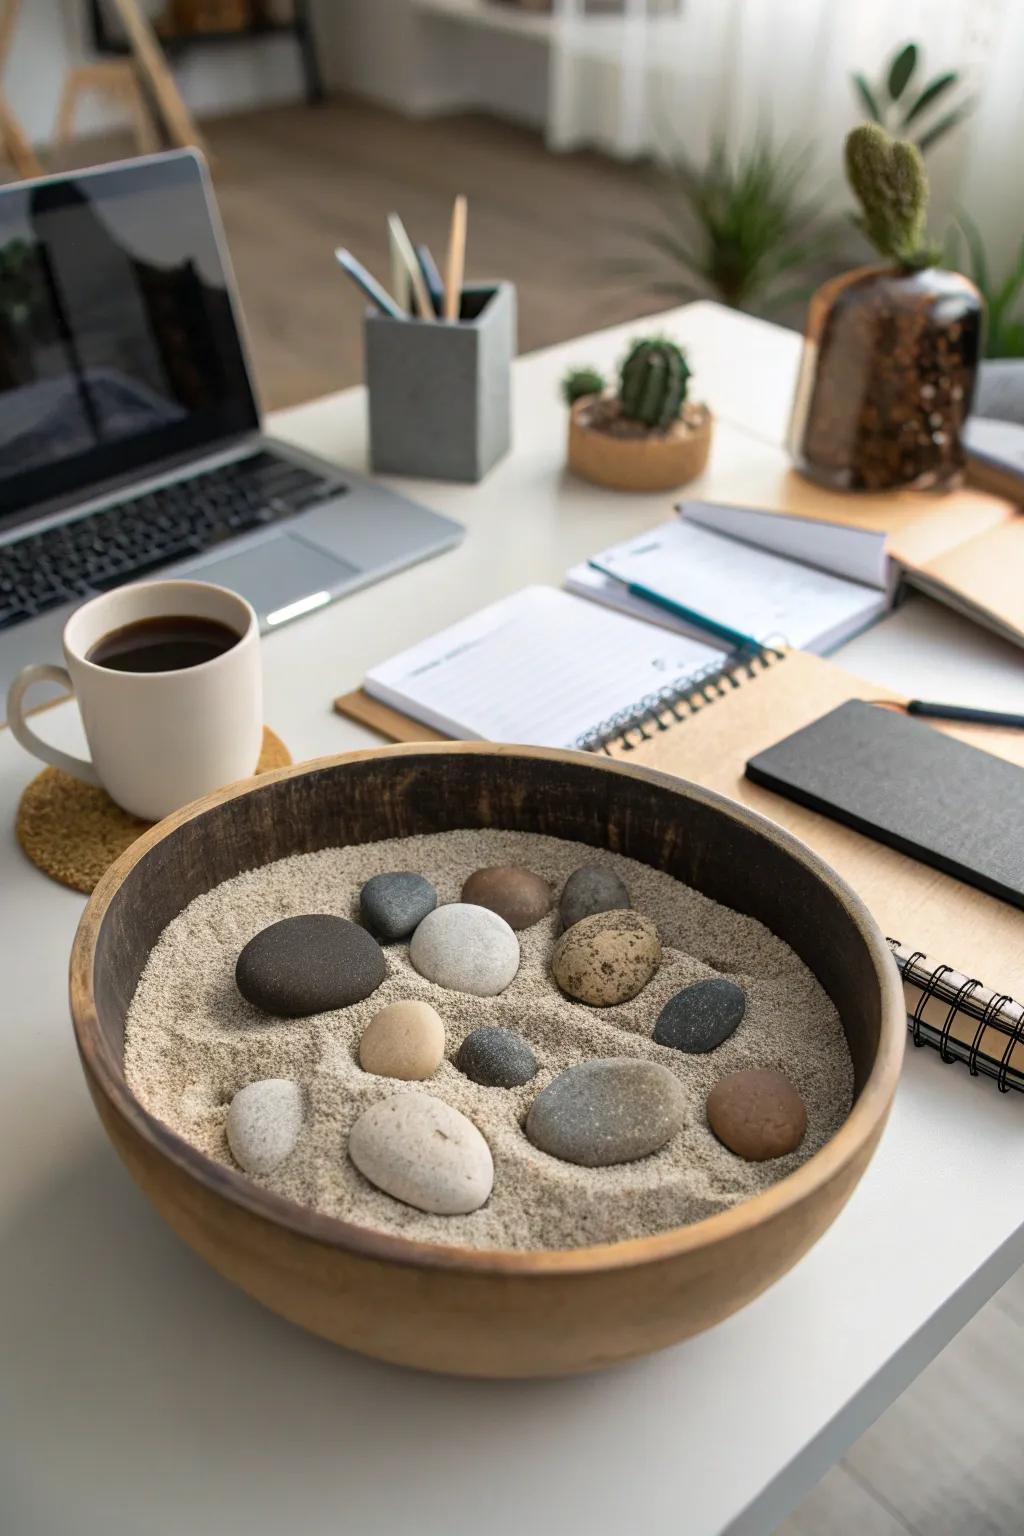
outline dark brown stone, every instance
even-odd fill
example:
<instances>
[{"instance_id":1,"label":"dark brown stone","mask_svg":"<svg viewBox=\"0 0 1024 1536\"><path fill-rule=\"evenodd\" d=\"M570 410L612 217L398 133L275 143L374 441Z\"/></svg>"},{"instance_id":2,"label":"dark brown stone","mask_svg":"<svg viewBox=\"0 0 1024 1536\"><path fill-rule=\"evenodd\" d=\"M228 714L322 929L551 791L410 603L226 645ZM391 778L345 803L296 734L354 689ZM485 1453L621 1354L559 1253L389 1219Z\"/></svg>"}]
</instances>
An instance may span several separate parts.
<instances>
[{"instance_id":1,"label":"dark brown stone","mask_svg":"<svg viewBox=\"0 0 1024 1536\"><path fill-rule=\"evenodd\" d=\"M485 907L497 913L516 931L533 925L550 912L553 902L553 894L547 882L530 870L516 866L493 866L479 869L469 876L463 885L461 896L463 902Z\"/></svg>"},{"instance_id":2,"label":"dark brown stone","mask_svg":"<svg viewBox=\"0 0 1024 1536\"><path fill-rule=\"evenodd\" d=\"M715 1136L731 1151L748 1161L764 1161L785 1155L798 1147L806 1131L806 1110L800 1095L786 1077L772 1070L748 1069L734 1072L722 1078L709 1093L706 1108L708 1123Z\"/></svg>"}]
</instances>

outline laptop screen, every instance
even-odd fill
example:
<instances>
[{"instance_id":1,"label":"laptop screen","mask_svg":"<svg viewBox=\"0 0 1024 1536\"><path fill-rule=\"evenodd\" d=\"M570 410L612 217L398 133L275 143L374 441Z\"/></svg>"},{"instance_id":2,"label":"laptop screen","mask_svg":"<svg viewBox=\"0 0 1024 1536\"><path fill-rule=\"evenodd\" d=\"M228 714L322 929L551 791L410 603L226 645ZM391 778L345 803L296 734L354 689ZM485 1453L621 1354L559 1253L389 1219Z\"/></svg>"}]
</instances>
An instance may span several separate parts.
<instances>
[{"instance_id":1,"label":"laptop screen","mask_svg":"<svg viewBox=\"0 0 1024 1536\"><path fill-rule=\"evenodd\" d=\"M84 497L110 478L142 470L170 456L193 452L259 426L201 161L187 150L64 177L0 188L0 527L8 526L50 498Z\"/></svg>"}]
</instances>

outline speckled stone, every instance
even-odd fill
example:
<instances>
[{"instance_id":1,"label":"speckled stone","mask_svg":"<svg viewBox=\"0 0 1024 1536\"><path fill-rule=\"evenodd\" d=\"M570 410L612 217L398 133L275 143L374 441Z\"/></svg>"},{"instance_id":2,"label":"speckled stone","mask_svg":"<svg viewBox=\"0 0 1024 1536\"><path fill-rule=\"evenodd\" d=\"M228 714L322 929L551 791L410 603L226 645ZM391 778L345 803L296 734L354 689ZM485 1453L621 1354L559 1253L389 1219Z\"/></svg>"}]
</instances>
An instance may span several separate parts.
<instances>
[{"instance_id":1,"label":"speckled stone","mask_svg":"<svg viewBox=\"0 0 1024 1536\"><path fill-rule=\"evenodd\" d=\"M563 930L584 918L600 912L631 908L630 893L621 878L612 870L597 863L580 866L567 878L559 903L559 912Z\"/></svg>"},{"instance_id":2,"label":"speckled stone","mask_svg":"<svg viewBox=\"0 0 1024 1536\"><path fill-rule=\"evenodd\" d=\"M290 1155L298 1140L304 1117L302 1091L298 1083L290 1079L272 1078L251 1082L235 1094L229 1107L225 1127L228 1144L235 1161L248 1173L269 1174Z\"/></svg>"},{"instance_id":3,"label":"speckled stone","mask_svg":"<svg viewBox=\"0 0 1024 1536\"><path fill-rule=\"evenodd\" d=\"M303 1017L347 1006L368 997L383 981L387 968L383 953L377 941L360 926L339 916L314 914L285 918L265 928L247 943L236 961L236 985L244 998L262 1011L280 1017Z\"/></svg>"},{"instance_id":4,"label":"speckled stone","mask_svg":"<svg viewBox=\"0 0 1024 1536\"><path fill-rule=\"evenodd\" d=\"M731 1036L744 1017L747 996L742 988L727 978L713 977L695 983L681 990L666 1002L655 1024L653 1034L654 1042L689 1053L705 1053L715 1049Z\"/></svg>"},{"instance_id":5,"label":"speckled stone","mask_svg":"<svg viewBox=\"0 0 1024 1536\"><path fill-rule=\"evenodd\" d=\"M594 1167L628 1162L650 1155L663 1147L682 1126L685 1109L685 1094L679 1082L664 1066L646 1060L625 1057L592 1060L567 1069L538 1094L528 1114L525 1131L532 1144L563 1161Z\"/></svg>"},{"instance_id":6,"label":"speckled stone","mask_svg":"<svg viewBox=\"0 0 1024 1536\"><path fill-rule=\"evenodd\" d=\"M451 903L437 908L420 923L411 940L409 958L415 969L428 980L446 988L479 996L494 996L503 991L517 974L520 961L519 941L507 922L492 910L471 904Z\"/></svg>"},{"instance_id":7,"label":"speckled stone","mask_svg":"<svg viewBox=\"0 0 1024 1536\"><path fill-rule=\"evenodd\" d=\"M375 1014L364 1030L359 1043L359 1063L366 1072L408 1081L424 1080L435 1073L443 1057L445 1041L444 1024L438 1013L429 1003L419 1000L400 1000L390 1004Z\"/></svg>"},{"instance_id":8,"label":"speckled stone","mask_svg":"<svg viewBox=\"0 0 1024 1536\"><path fill-rule=\"evenodd\" d=\"M515 930L525 929L540 921L552 909L553 893L547 882L530 870L516 866L491 866L479 869L469 876L463 885L461 896L463 902L485 907L497 913Z\"/></svg>"},{"instance_id":9,"label":"speckled stone","mask_svg":"<svg viewBox=\"0 0 1024 1536\"><path fill-rule=\"evenodd\" d=\"M538 1069L537 1059L529 1045L521 1036L510 1030L494 1026L484 1026L473 1030L464 1039L454 1059L454 1064L462 1073L473 1081L484 1086L511 1088L524 1084L534 1077Z\"/></svg>"},{"instance_id":10,"label":"speckled stone","mask_svg":"<svg viewBox=\"0 0 1024 1536\"><path fill-rule=\"evenodd\" d=\"M805 1105L795 1087L780 1073L769 1070L745 1069L726 1075L714 1086L708 1096L706 1108L708 1123L715 1136L730 1150L747 1161L766 1161L794 1151L803 1139L807 1121Z\"/></svg>"},{"instance_id":11,"label":"speckled stone","mask_svg":"<svg viewBox=\"0 0 1024 1536\"><path fill-rule=\"evenodd\" d=\"M598 1007L615 1005L632 999L645 987L657 970L661 960L661 945L656 925L647 918L633 911L613 910L591 915L572 925L557 941L552 955L552 975L561 989L576 1000Z\"/></svg>"},{"instance_id":12,"label":"speckled stone","mask_svg":"<svg viewBox=\"0 0 1024 1536\"><path fill-rule=\"evenodd\" d=\"M403 871L378 874L364 884L359 896L360 916L366 928L379 940L386 943L400 941L410 937L420 922L437 904L437 891L430 881L416 873Z\"/></svg>"},{"instance_id":13,"label":"speckled stone","mask_svg":"<svg viewBox=\"0 0 1024 1536\"><path fill-rule=\"evenodd\" d=\"M458 1110L433 1096L417 1092L403 1092L373 1104L356 1119L349 1136L349 1157L365 1178L387 1194L419 1210L442 1215L466 1214L485 1204L493 1185L494 1169L490 1148L476 1126Z\"/></svg>"}]
</instances>

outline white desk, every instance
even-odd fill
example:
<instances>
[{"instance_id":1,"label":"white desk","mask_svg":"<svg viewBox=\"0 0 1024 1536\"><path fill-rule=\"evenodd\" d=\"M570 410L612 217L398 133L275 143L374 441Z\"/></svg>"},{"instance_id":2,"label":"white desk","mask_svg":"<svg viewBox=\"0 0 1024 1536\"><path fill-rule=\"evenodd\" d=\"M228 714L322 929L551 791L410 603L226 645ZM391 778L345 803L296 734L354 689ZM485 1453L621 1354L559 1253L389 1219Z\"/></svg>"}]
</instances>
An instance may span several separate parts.
<instances>
[{"instance_id":1,"label":"white desk","mask_svg":"<svg viewBox=\"0 0 1024 1536\"><path fill-rule=\"evenodd\" d=\"M66 1012L65 962L83 902L25 865L12 837L15 804L33 766L5 731L0 733L0 947L3 960L0 1092L0 1530L13 1536L265 1536L414 1531L424 1536L512 1536L523 1528L606 1536L639 1530L765 1535L1024 1259L1023 1106L926 1051L910 1051L890 1127L862 1184L829 1233L789 1276L743 1312L688 1344L604 1376L544 1384L476 1384L418 1376L348 1355L291 1328L231 1289L178 1242L137 1192L107 1144L83 1085ZM536 355L517 364L516 451L480 488L413 486L413 494L468 523L464 546L274 635L266 645L267 717L298 757L345 750L373 738L331 713L330 700L384 655L527 580L552 580L593 549L658 521L666 499L606 496L564 479L557 381L569 361L613 362L634 326ZM689 344L702 386L721 421L704 494L726 496L735 460L774 448L786 415L796 338L702 303L662 321ZM845 650L848 665L912 692L1024 707L1021 654L919 598ZM278 431L361 467L364 399L356 389L279 416ZM64 705L41 718L56 740L76 737L74 710Z\"/></svg>"}]
</instances>

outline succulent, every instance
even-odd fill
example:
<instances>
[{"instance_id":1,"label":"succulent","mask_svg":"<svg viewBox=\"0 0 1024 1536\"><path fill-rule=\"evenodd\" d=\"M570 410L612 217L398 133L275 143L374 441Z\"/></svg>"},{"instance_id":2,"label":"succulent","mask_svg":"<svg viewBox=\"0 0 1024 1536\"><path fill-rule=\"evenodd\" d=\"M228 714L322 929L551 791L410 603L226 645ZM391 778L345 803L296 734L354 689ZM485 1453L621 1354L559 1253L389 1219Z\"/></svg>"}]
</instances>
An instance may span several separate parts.
<instances>
[{"instance_id":1,"label":"succulent","mask_svg":"<svg viewBox=\"0 0 1024 1536\"><path fill-rule=\"evenodd\" d=\"M868 123L855 128L846 138L845 151L847 176L864 212L857 221L869 240L884 257L909 269L934 264L938 254L925 243L925 220L929 195L929 183L920 149L910 141L893 139L878 124Z\"/></svg>"},{"instance_id":2,"label":"succulent","mask_svg":"<svg viewBox=\"0 0 1024 1536\"><path fill-rule=\"evenodd\" d=\"M570 407L583 397L602 393L606 387L606 381L599 371L590 367L581 367L569 371L562 380L561 391L564 399Z\"/></svg>"},{"instance_id":3,"label":"succulent","mask_svg":"<svg viewBox=\"0 0 1024 1536\"><path fill-rule=\"evenodd\" d=\"M664 430L678 417L686 397L689 377L691 372L684 353L675 343L663 338L649 338L634 343L620 371L619 397L623 413L628 417L649 427Z\"/></svg>"}]
</instances>

